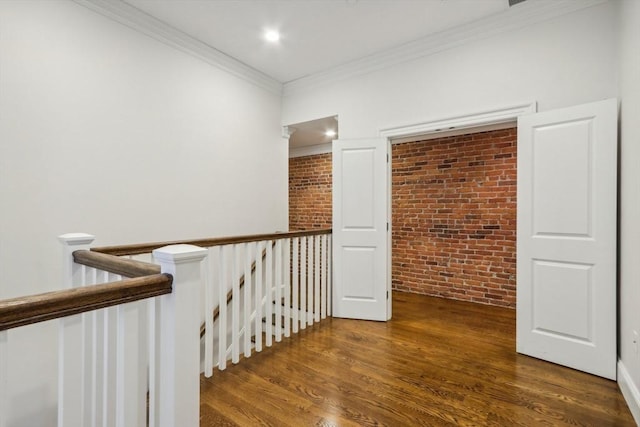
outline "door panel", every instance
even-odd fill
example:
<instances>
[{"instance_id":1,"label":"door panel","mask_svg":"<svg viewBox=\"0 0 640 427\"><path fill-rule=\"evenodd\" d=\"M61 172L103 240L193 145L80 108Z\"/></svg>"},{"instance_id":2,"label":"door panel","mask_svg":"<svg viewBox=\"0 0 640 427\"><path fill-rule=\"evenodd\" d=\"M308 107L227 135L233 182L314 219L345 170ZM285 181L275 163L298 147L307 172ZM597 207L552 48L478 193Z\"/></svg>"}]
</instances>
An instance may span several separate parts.
<instances>
[{"instance_id":1,"label":"door panel","mask_svg":"<svg viewBox=\"0 0 640 427\"><path fill-rule=\"evenodd\" d=\"M353 300L363 300L376 301L375 289L368 284L375 282L376 266L376 247L348 247L342 246L342 259L344 264L350 267L343 270L343 297Z\"/></svg>"},{"instance_id":2,"label":"door panel","mask_svg":"<svg viewBox=\"0 0 640 427\"><path fill-rule=\"evenodd\" d=\"M534 260L533 271L533 330L540 333L589 341L592 335L591 328L592 321L590 313L592 285L591 274L592 266L583 264L565 263ZM575 316L565 316L566 307L574 306Z\"/></svg>"},{"instance_id":3,"label":"door panel","mask_svg":"<svg viewBox=\"0 0 640 427\"><path fill-rule=\"evenodd\" d=\"M533 218L535 235L571 235L589 237L591 205L590 198L592 175L590 158L592 153L591 140L589 133L589 121L581 120L548 126L539 126L534 130L533 159Z\"/></svg>"},{"instance_id":4,"label":"door panel","mask_svg":"<svg viewBox=\"0 0 640 427\"><path fill-rule=\"evenodd\" d=\"M334 299L333 316L338 317L372 320L387 320L389 314L387 308L387 294L390 284L388 280L388 247L387 214L388 210L387 141L383 139L359 139L357 140L336 140L333 144L333 211Z\"/></svg>"},{"instance_id":5,"label":"door panel","mask_svg":"<svg viewBox=\"0 0 640 427\"><path fill-rule=\"evenodd\" d=\"M612 379L616 377L616 258L617 100L608 100L559 110L521 116L518 123L517 298L517 348L518 352Z\"/></svg>"},{"instance_id":6,"label":"door panel","mask_svg":"<svg viewBox=\"0 0 640 427\"><path fill-rule=\"evenodd\" d=\"M367 148L360 149L342 149L342 187L341 191L342 213L342 229L347 230L375 230L375 192L376 188L375 163L375 149Z\"/></svg>"}]
</instances>

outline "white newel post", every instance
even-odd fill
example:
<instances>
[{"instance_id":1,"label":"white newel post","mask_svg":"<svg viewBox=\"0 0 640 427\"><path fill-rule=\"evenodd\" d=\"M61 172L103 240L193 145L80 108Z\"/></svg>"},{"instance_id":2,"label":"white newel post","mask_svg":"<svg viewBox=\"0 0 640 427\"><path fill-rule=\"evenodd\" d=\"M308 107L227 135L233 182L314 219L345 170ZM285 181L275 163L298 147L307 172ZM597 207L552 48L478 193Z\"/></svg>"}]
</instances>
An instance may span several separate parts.
<instances>
[{"instance_id":1,"label":"white newel post","mask_svg":"<svg viewBox=\"0 0 640 427\"><path fill-rule=\"evenodd\" d=\"M161 271L173 275L173 292L160 298L159 328L159 394L158 398L159 422L160 427L198 427L199 423L200 373L200 309L201 263L208 253L206 249L191 245L173 245L154 250L153 255L156 262L161 265Z\"/></svg>"},{"instance_id":2,"label":"white newel post","mask_svg":"<svg viewBox=\"0 0 640 427\"><path fill-rule=\"evenodd\" d=\"M79 287L82 283L82 266L75 264L73 257L73 252L79 250L85 250L89 249L91 244L94 240L96 236L84 233L69 233L58 236L58 240L63 244L63 288L72 287Z\"/></svg>"},{"instance_id":3,"label":"white newel post","mask_svg":"<svg viewBox=\"0 0 640 427\"><path fill-rule=\"evenodd\" d=\"M84 389L87 372L82 314L60 319L59 325L58 390L58 427L82 426L87 403L85 400L86 394ZM70 233L59 236L58 240L63 244L63 288L78 287L82 285L82 266L74 264L73 251L88 249L95 236L83 233Z\"/></svg>"}]
</instances>

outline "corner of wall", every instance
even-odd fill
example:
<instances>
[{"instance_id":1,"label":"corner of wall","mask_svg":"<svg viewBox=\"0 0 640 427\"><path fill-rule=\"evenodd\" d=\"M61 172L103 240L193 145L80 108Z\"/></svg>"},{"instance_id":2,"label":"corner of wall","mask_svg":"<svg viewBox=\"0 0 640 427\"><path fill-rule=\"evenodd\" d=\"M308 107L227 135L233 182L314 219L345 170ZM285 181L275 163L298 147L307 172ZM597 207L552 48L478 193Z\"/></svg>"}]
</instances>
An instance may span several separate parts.
<instances>
[{"instance_id":1,"label":"corner of wall","mask_svg":"<svg viewBox=\"0 0 640 427\"><path fill-rule=\"evenodd\" d=\"M640 425L640 392L634 383L628 371L622 361L620 359L618 362L617 374L619 387L632 414L636 423Z\"/></svg>"},{"instance_id":2,"label":"corner of wall","mask_svg":"<svg viewBox=\"0 0 640 427\"><path fill-rule=\"evenodd\" d=\"M640 83L637 78L640 68L640 58L637 53L640 46L640 2L633 0L624 0L617 3L619 13L617 27L619 31L619 71L620 125L620 186L619 253L619 347L618 384L636 422L640 425L640 362L632 341L632 332L640 330L639 300L640 294L640 282L638 278L640 267L637 262L637 255L639 248L640 226L637 221L640 210L640 199L638 195L638 181L640 174L637 163L640 156L640 126L637 119L640 113Z\"/></svg>"}]
</instances>

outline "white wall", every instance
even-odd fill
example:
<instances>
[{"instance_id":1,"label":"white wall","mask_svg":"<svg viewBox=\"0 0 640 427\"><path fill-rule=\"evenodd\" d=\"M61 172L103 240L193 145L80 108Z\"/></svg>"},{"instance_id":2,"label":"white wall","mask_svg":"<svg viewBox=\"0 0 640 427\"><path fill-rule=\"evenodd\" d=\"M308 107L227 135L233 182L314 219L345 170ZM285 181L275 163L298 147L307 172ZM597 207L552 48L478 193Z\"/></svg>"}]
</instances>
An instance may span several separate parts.
<instances>
[{"instance_id":1,"label":"white wall","mask_svg":"<svg viewBox=\"0 0 640 427\"><path fill-rule=\"evenodd\" d=\"M640 264L639 260L640 248L640 3L636 0L622 0L620 4L620 126L621 155L620 174L620 314L620 357L622 369L629 376L622 381L630 381L631 389L635 388L635 396L627 390L626 396L638 423L640 423L640 394L640 355L634 351L632 331L640 331Z\"/></svg>"},{"instance_id":2,"label":"white wall","mask_svg":"<svg viewBox=\"0 0 640 427\"><path fill-rule=\"evenodd\" d=\"M87 232L97 235L96 244L101 245L277 231L287 228L287 145L280 136L280 97L67 0L0 1L0 274L0 299L61 288L61 250L55 236L68 232ZM15 345L10 353L11 426L54 425L56 386L54 376L56 342L52 327L43 335L40 328L29 327L9 334Z\"/></svg>"},{"instance_id":3,"label":"white wall","mask_svg":"<svg viewBox=\"0 0 640 427\"><path fill-rule=\"evenodd\" d=\"M461 46L365 75L307 89L295 89L284 97L283 125L339 114L340 138L376 137L381 129L509 106L523 102L538 101L539 111L618 96L616 76L616 6L610 2L496 36L471 42Z\"/></svg>"}]
</instances>

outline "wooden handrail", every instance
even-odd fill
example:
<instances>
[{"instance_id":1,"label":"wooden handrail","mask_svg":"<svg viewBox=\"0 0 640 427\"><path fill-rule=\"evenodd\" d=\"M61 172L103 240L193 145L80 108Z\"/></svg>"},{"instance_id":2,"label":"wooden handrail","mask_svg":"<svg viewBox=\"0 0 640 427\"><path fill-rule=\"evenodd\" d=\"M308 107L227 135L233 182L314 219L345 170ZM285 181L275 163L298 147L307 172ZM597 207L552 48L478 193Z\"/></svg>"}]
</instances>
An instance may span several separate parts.
<instances>
[{"instance_id":1,"label":"wooden handrail","mask_svg":"<svg viewBox=\"0 0 640 427\"><path fill-rule=\"evenodd\" d=\"M126 277L131 278L141 277L150 275L159 274L161 270L159 265L123 258L109 254L102 253L85 250L73 251L73 258L76 263L106 271Z\"/></svg>"},{"instance_id":2,"label":"wooden handrail","mask_svg":"<svg viewBox=\"0 0 640 427\"><path fill-rule=\"evenodd\" d=\"M50 292L0 301L0 331L99 309L171 293L173 277L169 274L154 274L154 275L90 286Z\"/></svg>"},{"instance_id":3,"label":"wooden handrail","mask_svg":"<svg viewBox=\"0 0 640 427\"><path fill-rule=\"evenodd\" d=\"M333 229L318 229L316 230L310 230L263 234L215 238L207 238L203 239L160 242L138 244L92 248L90 251L117 256L134 255L149 253L158 248L169 245L182 244L189 244L204 247L210 247L231 244L252 242L317 235L331 234Z\"/></svg>"}]
</instances>

